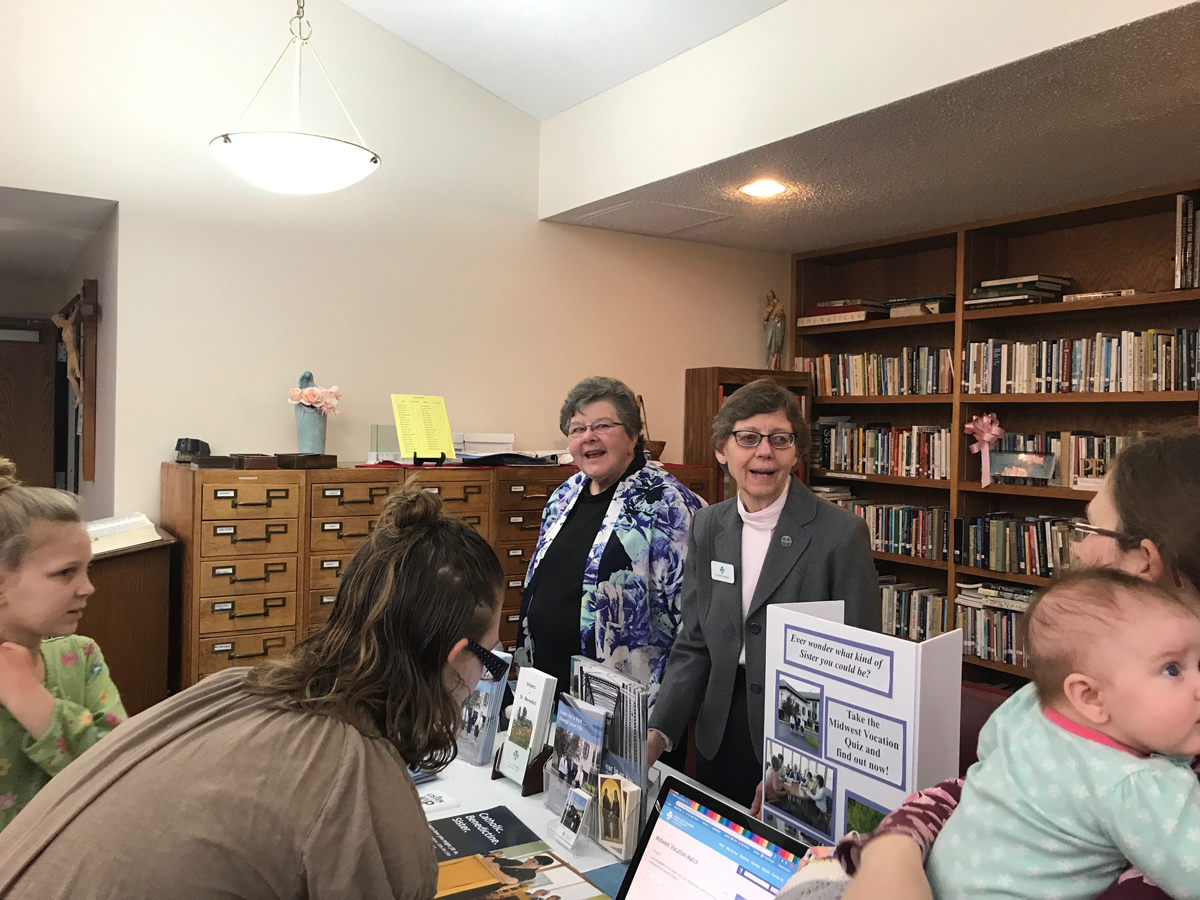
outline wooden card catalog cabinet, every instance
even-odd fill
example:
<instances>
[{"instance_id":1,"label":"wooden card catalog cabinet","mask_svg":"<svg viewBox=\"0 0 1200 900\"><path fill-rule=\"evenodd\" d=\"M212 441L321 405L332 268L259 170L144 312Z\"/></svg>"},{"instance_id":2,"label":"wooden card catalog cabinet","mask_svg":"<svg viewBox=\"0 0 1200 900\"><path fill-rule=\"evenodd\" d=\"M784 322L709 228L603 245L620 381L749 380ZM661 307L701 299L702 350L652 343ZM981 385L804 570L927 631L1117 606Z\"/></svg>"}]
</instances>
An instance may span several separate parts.
<instances>
[{"instance_id":1,"label":"wooden card catalog cabinet","mask_svg":"<svg viewBox=\"0 0 1200 900\"><path fill-rule=\"evenodd\" d=\"M162 524L179 540L174 581L179 585L175 618L179 623L179 671L170 673L172 688L187 687L203 676L232 666L243 665L286 653L296 643L298 611L297 597L302 577L301 533L304 510L304 472L281 470L196 470L189 466L164 464L162 468Z\"/></svg>"}]
</instances>

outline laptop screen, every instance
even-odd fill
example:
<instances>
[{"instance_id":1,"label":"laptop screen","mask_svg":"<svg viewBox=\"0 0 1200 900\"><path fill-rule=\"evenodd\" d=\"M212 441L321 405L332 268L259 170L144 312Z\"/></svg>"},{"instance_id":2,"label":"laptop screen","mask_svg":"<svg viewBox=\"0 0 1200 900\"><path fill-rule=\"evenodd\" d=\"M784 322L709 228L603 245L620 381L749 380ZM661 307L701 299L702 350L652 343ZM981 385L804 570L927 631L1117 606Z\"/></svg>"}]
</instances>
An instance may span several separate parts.
<instances>
[{"instance_id":1,"label":"laptop screen","mask_svg":"<svg viewBox=\"0 0 1200 900\"><path fill-rule=\"evenodd\" d=\"M798 868L800 857L671 789L667 794L650 835L643 837L644 850L625 895L625 900L661 900L665 898L704 897L719 900L771 900Z\"/></svg>"}]
</instances>

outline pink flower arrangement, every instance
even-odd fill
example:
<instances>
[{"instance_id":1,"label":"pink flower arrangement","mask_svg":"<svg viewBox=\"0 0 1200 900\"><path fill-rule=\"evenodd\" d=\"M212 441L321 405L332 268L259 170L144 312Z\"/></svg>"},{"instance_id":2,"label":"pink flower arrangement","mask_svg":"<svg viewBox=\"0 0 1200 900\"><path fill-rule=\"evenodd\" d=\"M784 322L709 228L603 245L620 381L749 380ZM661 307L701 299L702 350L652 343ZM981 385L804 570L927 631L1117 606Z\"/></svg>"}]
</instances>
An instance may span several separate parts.
<instances>
[{"instance_id":1,"label":"pink flower arrangement","mask_svg":"<svg viewBox=\"0 0 1200 900\"><path fill-rule=\"evenodd\" d=\"M313 408L326 415L338 415L337 404L341 396L340 391L336 385L328 389L315 386L300 388L292 388L289 393L289 402L293 404L302 404Z\"/></svg>"}]
</instances>

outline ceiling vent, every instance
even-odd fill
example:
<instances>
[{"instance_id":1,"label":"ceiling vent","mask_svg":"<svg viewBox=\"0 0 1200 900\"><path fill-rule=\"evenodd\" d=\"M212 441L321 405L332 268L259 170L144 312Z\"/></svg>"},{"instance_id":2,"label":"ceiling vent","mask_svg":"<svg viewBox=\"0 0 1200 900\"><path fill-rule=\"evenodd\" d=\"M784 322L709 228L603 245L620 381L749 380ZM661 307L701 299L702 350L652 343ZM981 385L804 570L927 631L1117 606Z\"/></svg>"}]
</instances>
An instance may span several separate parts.
<instances>
[{"instance_id":1,"label":"ceiling vent","mask_svg":"<svg viewBox=\"0 0 1200 900\"><path fill-rule=\"evenodd\" d=\"M730 218L729 215L710 210L676 205L652 201L632 200L582 215L576 220L577 224L614 230L660 236L665 236L704 224Z\"/></svg>"}]
</instances>

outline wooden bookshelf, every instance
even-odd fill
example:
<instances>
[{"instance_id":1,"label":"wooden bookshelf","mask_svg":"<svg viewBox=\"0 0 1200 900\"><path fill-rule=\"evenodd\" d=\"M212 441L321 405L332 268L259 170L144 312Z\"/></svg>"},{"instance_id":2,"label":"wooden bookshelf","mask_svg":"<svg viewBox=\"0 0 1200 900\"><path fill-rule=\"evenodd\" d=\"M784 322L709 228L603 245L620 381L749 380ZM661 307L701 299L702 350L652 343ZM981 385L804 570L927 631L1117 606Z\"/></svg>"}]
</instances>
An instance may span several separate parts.
<instances>
[{"instance_id":1,"label":"wooden bookshelf","mask_svg":"<svg viewBox=\"0 0 1200 900\"><path fill-rule=\"evenodd\" d=\"M1036 316L1060 316L1069 317L1099 310L1110 311L1120 314L1133 308L1159 306L1200 301L1200 289L1188 289L1139 294L1131 296L1079 301L1057 302L1019 306L964 311L963 320Z\"/></svg>"},{"instance_id":2,"label":"wooden bookshelf","mask_svg":"<svg viewBox=\"0 0 1200 900\"><path fill-rule=\"evenodd\" d=\"M923 395L851 395L843 396L821 395L814 398L819 404L830 405L910 405L941 404L948 405L953 402L953 394L927 394Z\"/></svg>"},{"instance_id":3,"label":"wooden bookshelf","mask_svg":"<svg viewBox=\"0 0 1200 900\"><path fill-rule=\"evenodd\" d=\"M934 479L845 472L836 470L813 468L811 472L812 477L859 482L870 482L949 490L950 484L949 479Z\"/></svg>"},{"instance_id":4,"label":"wooden bookshelf","mask_svg":"<svg viewBox=\"0 0 1200 900\"><path fill-rule=\"evenodd\" d=\"M957 564L952 568L957 575L967 575L980 579L1016 583L1041 587L1050 584L1052 579L1038 576L1007 572L1001 572Z\"/></svg>"},{"instance_id":5,"label":"wooden bookshelf","mask_svg":"<svg viewBox=\"0 0 1200 900\"><path fill-rule=\"evenodd\" d=\"M965 492L987 494L1003 494L1021 496L1075 500L1086 502L1090 501L1095 495L1095 491L1078 490L1067 487L1051 486L1015 485L993 483L985 487L981 482L959 482L958 491Z\"/></svg>"},{"instance_id":6,"label":"wooden bookshelf","mask_svg":"<svg viewBox=\"0 0 1200 900\"><path fill-rule=\"evenodd\" d=\"M869 320L858 322L841 323L813 326L797 325L798 334L811 335L875 331L885 329L907 328L917 326L927 327L941 325L953 326L956 315L949 313L918 316L911 316ZM828 310L836 314L836 308Z\"/></svg>"},{"instance_id":7,"label":"wooden bookshelf","mask_svg":"<svg viewBox=\"0 0 1200 900\"><path fill-rule=\"evenodd\" d=\"M962 659L964 664L974 665L1020 677L1028 680L1031 676L1027 667L1014 665L1002 662L989 660L963 653Z\"/></svg>"},{"instance_id":8,"label":"wooden bookshelf","mask_svg":"<svg viewBox=\"0 0 1200 900\"><path fill-rule=\"evenodd\" d=\"M872 554L876 560L898 564L915 566L932 569L947 570L949 565L946 561L935 560L906 555L888 553L876 551Z\"/></svg>"},{"instance_id":9,"label":"wooden bookshelf","mask_svg":"<svg viewBox=\"0 0 1200 900\"><path fill-rule=\"evenodd\" d=\"M1175 193L1200 191L1197 181L922 233L794 254L789 316L793 323L825 301L859 298L878 301L946 293L956 295L956 309L952 314L791 329L789 364L797 357L869 353L896 357L904 347L950 349L955 367L954 393L892 397L814 396L814 415L849 414L861 426L889 421L894 426L932 425L951 429L950 480L941 482L813 471L813 477L854 483L853 495L866 502L948 505L952 518L970 519L1005 510L1018 519L1036 515L1079 516L1094 493L1057 486L981 485L981 459L967 450L973 439L962 432L971 416L995 411L1006 432L1025 434L1085 430L1100 435L1131 435L1200 421L1200 395L1198 391L1028 394L965 394L961 385L963 349L975 341L1083 340L1100 333L1200 327L1200 288L1174 290ZM1075 293L1133 288L1140 292L1132 296L964 311L963 301L982 281L1033 274L1071 276ZM947 563L926 567L925 578L941 577L935 566L945 565L945 592L953 600L957 581L984 579L1041 587L1050 580ZM889 554L874 554L880 571L911 582L925 562ZM1026 668L964 656L964 663L1027 678ZM935 488L946 493L930 494L909 488Z\"/></svg>"},{"instance_id":10,"label":"wooden bookshelf","mask_svg":"<svg viewBox=\"0 0 1200 900\"><path fill-rule=\"evenodd\" d=\"M1012 403L1035 404L1094 403L1189 403L1195 406L1200 398L1198 391L1149 391L1145 392L1090 392L1068 393L969 394L965 393L961 395L964 403Z\"/></svg>"}]
</instances>

